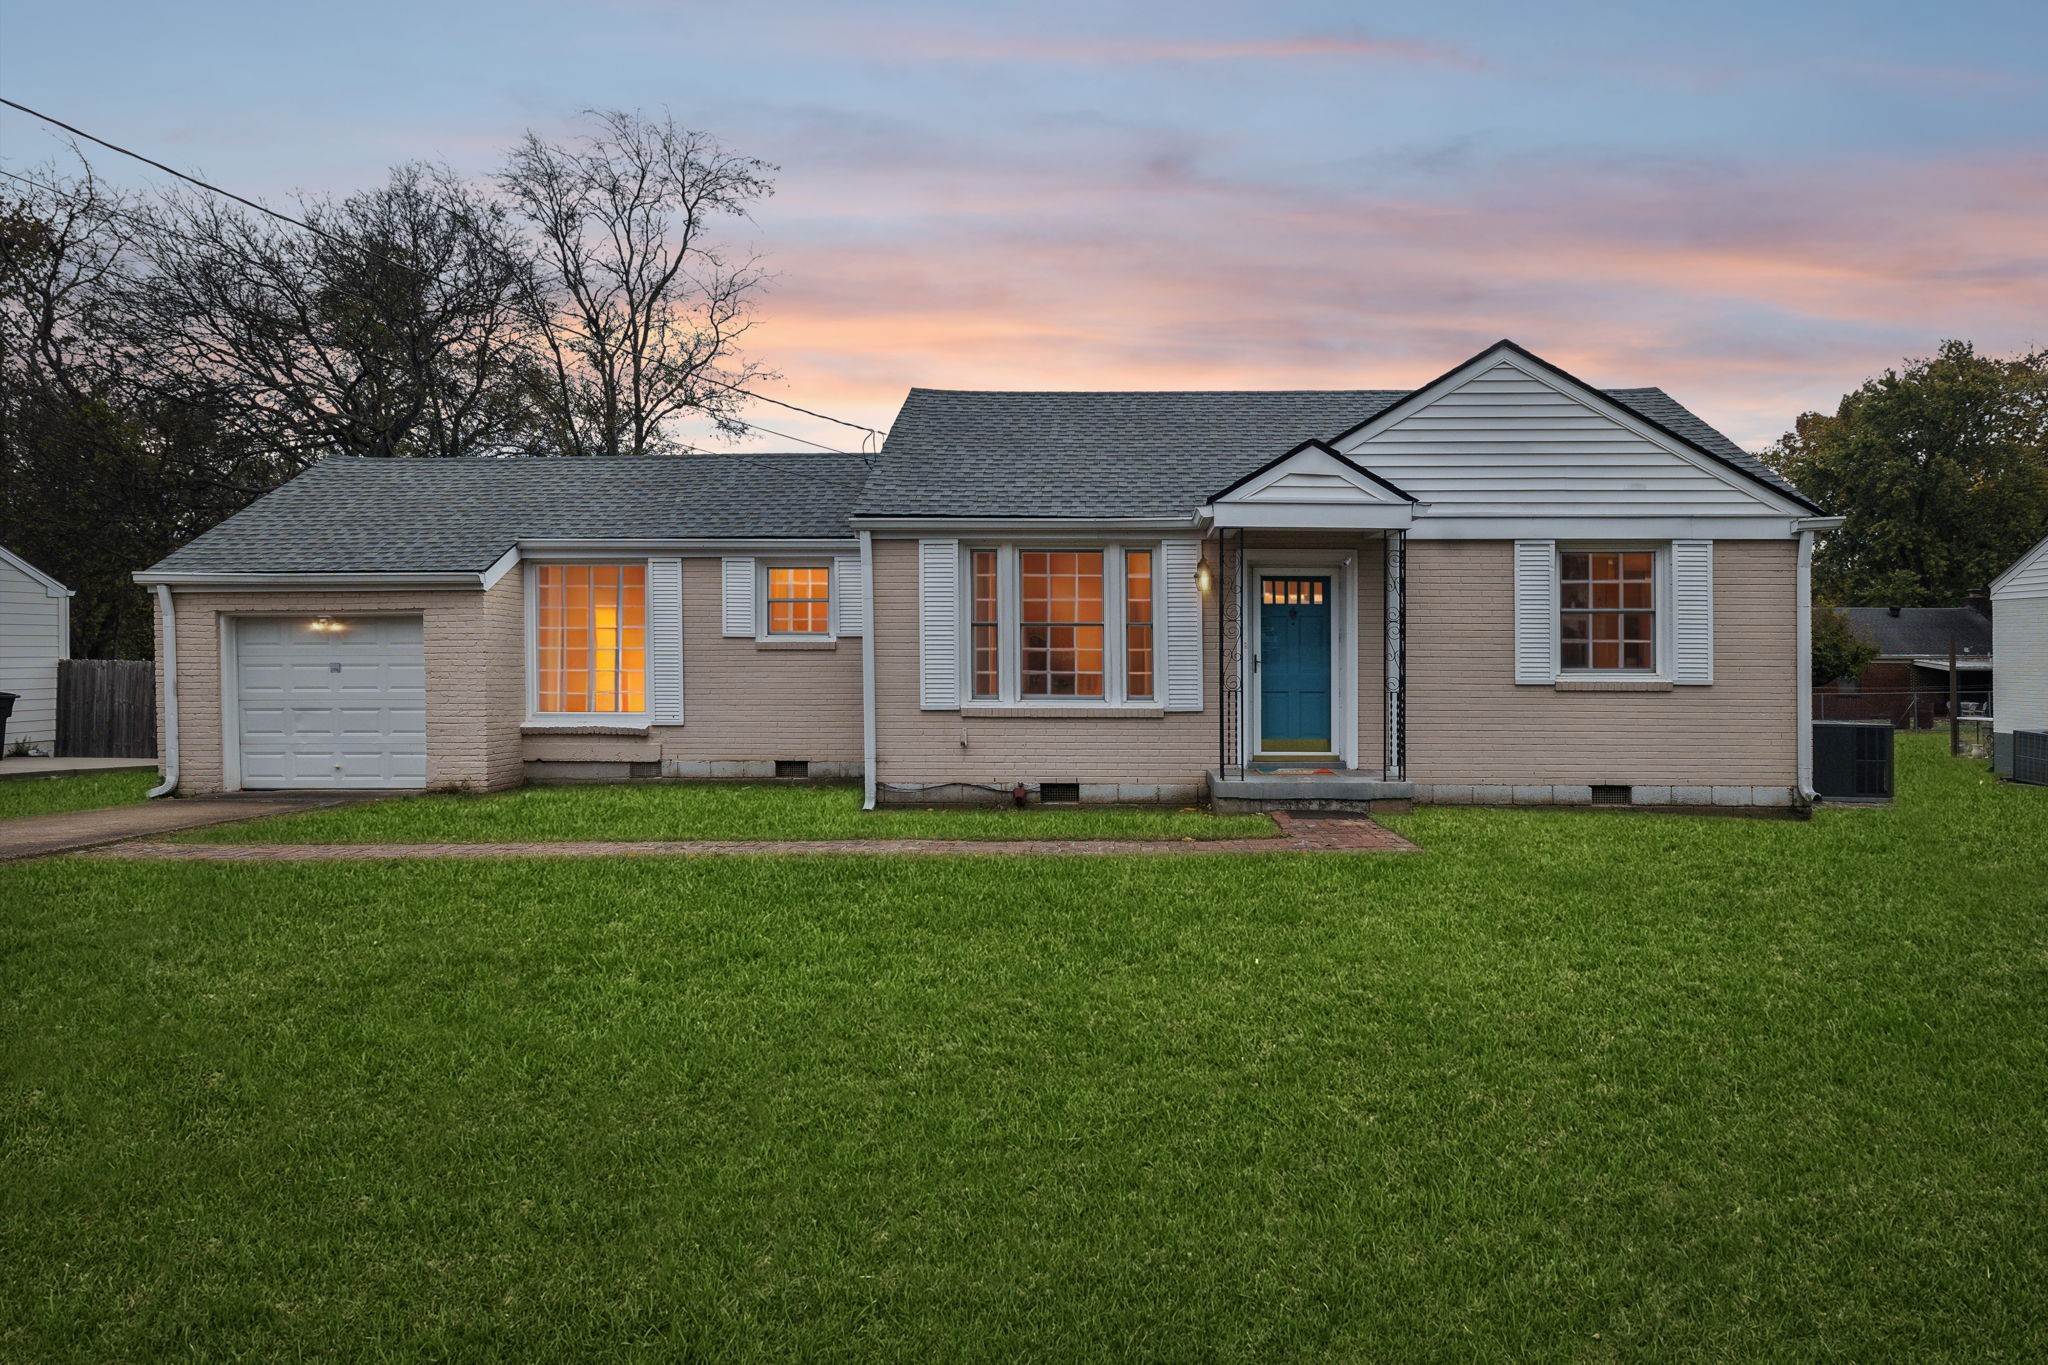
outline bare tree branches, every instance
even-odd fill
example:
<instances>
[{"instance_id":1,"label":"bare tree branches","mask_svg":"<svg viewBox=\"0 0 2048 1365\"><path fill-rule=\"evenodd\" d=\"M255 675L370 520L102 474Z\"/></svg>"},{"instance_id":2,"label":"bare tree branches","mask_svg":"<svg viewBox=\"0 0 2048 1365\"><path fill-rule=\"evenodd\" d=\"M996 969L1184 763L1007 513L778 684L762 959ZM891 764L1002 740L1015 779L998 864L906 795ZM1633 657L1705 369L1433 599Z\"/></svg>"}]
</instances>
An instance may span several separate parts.
<instances>
[{"instance_id":1,"label":"bare tree branches","mask_svg":"<svg viewBox=\"0 0 2048 1365\"><path fill-rule=\"evenodd\" d=\"M736 344L750 326L750 306L765 279L755 258L731 259L711 238L720 218L744 216L751 204L771 193L770 165L728 152L709 136L621 111L592 112L596 132L570 143L549 143L529 131L498 178L501 189L536 233L539 261L525 305L547 367L539 399L552 440L563 450L581 454L639 453L671 448L663 427L686 410L704 413L726 431L738 431L739 396L708 379L735 386L764 373L735 355Z\"/></svg>"},{"instance_id":2,"label":"bare tree branches","mask_svg":"<svg viewBox=\"0 0 2048 1365\"><path fill-rule=\"evenodd\" d=\"M332 451L377 456L497 454L527 448L535 431L527 398L535 359L521 306L529 286L530 260L506 211L445 169L411 164L395 169L385 186L341 200L302 200L300 214L321 231L310 235L196 194L170 195L149 213L150 268L126 296L125 316L147 346L151 384L202 396L300 464Z\"/></svg>"}]
</instances>

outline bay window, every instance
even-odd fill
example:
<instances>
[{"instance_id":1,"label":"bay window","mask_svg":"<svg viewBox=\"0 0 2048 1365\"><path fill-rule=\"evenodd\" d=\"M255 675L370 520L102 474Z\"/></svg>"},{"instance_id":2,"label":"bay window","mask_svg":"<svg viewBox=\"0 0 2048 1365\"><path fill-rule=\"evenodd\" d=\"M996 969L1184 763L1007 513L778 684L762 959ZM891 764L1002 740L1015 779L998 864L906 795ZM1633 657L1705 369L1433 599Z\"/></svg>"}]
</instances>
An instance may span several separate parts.
<instances>
[{"instance_id":1,"label":"bay window","mask_svg":"<svg viewBox=\"0 0 2048 1365\"><path fill-rule=\"evenodd\" d=\"M968 696L977 701L1031 703L1151 701L1155 694L1156 579L1153 548L1112 546L1043 547L1027 546L973 546L964 553L967 643L965 667Z\"/></svg>"},{"instance_id":2,"label":"bay window","mask_svg":"<svg viewBox=\"0 0 2048 1365\"><path fill-rule=\"evenodd\" d=\"M533 566L535 711L544 714L643 714L647 708L647 606L645 565L544 564Z\"/></svg>"}]
</instances>

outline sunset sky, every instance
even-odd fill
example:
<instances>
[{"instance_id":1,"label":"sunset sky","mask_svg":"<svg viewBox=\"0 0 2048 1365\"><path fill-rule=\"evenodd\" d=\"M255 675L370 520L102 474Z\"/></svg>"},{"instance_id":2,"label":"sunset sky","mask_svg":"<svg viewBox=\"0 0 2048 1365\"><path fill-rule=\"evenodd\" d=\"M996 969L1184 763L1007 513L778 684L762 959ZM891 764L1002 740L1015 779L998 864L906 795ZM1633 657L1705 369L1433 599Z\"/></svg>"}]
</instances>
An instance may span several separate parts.
<instances>
[{"instance_id":1,"label":"sunset sky","mask_svg":"<svg viewBox=\"0 0 2048 1365\"><path fill-rule=\"evenodd\" d=\"M354 190L400 159L435 159L482 177L524 127L563 133L586 105L660 110L780 166L777 194L727 235L777 272L750 352L784 376L768 392L884 428L907 386L1030 388L1404 387L1427 379L1504 335L1602 386L1658 384L1752 448L1872 374L1956 335L2006 353L2048 342L2048 4L1357 5L581 3L39 4L0 0L0 93L249 194ZM20 171L63 150L33 119L0 110L0 163ZM768 426L840 445L850 433L763 408ZM152 172L95 152L95 164L123 183L150 184Z\"/></svg>"}]
</instances>

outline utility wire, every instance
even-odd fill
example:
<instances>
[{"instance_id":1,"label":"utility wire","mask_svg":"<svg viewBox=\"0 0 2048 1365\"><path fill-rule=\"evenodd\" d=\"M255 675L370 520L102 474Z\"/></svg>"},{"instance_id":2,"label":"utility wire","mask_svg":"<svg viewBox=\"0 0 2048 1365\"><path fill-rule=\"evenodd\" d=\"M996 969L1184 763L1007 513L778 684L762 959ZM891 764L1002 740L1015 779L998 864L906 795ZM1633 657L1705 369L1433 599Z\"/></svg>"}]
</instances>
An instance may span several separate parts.
<instances>
[{"instance_id":1,"label":"utility wire","mask_svg":"<svg viewBox=\"0 0 2048 1365\"><path fill-rule=\"evenodd\" d=\"M150 230L162 230L196 245L211 247L222 245L195 236L165 224L148 219L109 203L99 205L102 212ZM759 431L779 438L813 446L822 451L838 454L850 453L834 447L736 418L740 425L750 431ZM54 194L65 194L62 189L0 167L0 175L26 186ZM717 453L684 441L678 441L683 449L689 454L708 455ZM246 263L255 264L250 258L242 257Z\"/></svg>"},{"instance_id":2,"label":"utility wire","mask_svg":"<svg viewBox=\"0 0 2048 1365\"><path fill-rule=\"evenodd\" d=\"M22 112L120 155L124 155L202 189L224 197L266 215L302 229L331 242L363 253L404 271L412 267L363 244L325 231L312 223L176 169L143 154L94 135L64 121L0 95L0 104ZM753 391L734 384L700 375L697 379L762 402L766 402L822 420L855 429L878 438L883 434L870 426L834 417ZM759 430L837 453L837 449L748 423Z\"/></svg>"}]
</instances>

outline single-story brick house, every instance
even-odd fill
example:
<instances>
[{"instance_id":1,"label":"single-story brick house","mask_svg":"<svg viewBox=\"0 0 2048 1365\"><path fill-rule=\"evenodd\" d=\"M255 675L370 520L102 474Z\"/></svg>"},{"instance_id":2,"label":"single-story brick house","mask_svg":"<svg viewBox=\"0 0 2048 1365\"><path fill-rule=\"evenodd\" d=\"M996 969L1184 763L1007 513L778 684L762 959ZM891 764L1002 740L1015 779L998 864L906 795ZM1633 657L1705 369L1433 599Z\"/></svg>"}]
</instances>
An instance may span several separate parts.
<instances>
[{"instance_id":1,"label":"single-story brick house","mask_svg":"<svg viewBox=\"0 0 2048 1365\"><path fill-rule=\"evenodd\" d=\"M283 785L495 789L533 778L859 776L871 803L993 799L1262 802L1375 800L1796 806L1810 794L1807 575L1814 535L1839 523L1659 389L1598 390L1506 341L1413 391L1129 393L911 391L879 454L420 461L329 459L137 576L159 596L167 784L187 793Z\"/></svg>"}]
</instances>

